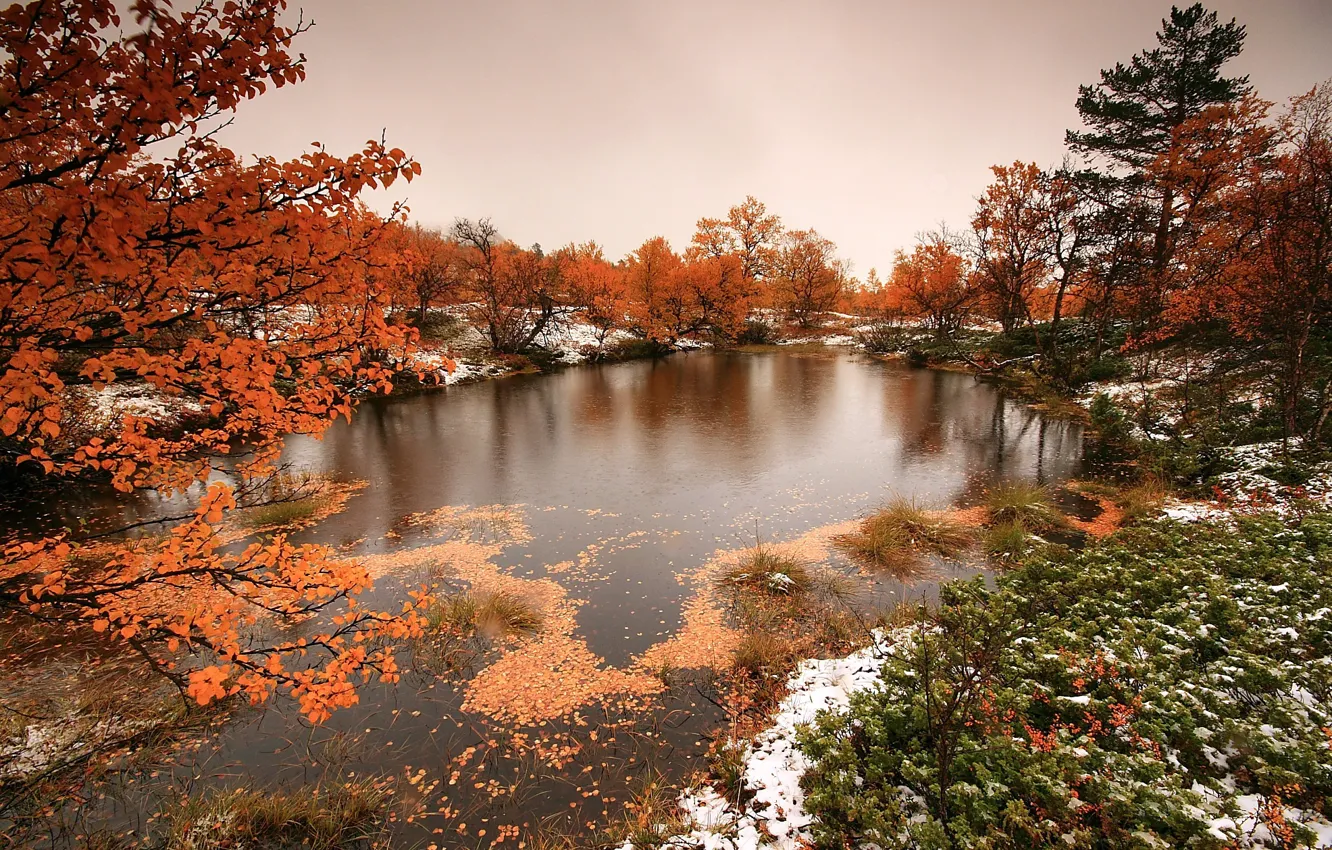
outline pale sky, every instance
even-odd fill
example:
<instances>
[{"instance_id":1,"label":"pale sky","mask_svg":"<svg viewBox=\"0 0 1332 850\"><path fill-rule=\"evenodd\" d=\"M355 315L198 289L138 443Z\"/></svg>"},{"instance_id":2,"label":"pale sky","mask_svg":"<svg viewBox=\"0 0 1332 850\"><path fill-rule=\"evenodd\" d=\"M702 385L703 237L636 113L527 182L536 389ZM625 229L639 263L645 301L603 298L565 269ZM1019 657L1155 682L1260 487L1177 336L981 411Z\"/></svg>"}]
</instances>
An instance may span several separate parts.
<instances>
[{"instance_id":1,"label":"pale sky","mask_svg":"<svg viewBox=\"0 0 1332 850\"><path fill-rule=\"evenodd\" d=\"M1151 0L955 0L951 2L836 2L617 0L594 2L375 0L307 0L302 9L318 24L295 45L308 58L308 80L244 105L224 140L238 152L294 156L318 139L336 153L350 153L381 133L420 161L425 172L402 191L372 193L367 199L378 210L405 196L414 220L446 228L456 216L491 217L505 235L524 245L596 240L616 259L657 234L684 248L700 216L718 216L751 193L792 227L813 227L835 241L858 273L890 267L893 251L942 220L964 228L993 164L1022 159L1052 166L1062 158L1064 129L1077 125L1076 86L1098 80L1098 70L1150 46L1170 3ZM1280 102L1332 76L1332 0L1214 0L1207 6L1248 26L1245 53L1231 65L1234 73L1249 73L1261 96Z\"/></svg>"}]
</instances>

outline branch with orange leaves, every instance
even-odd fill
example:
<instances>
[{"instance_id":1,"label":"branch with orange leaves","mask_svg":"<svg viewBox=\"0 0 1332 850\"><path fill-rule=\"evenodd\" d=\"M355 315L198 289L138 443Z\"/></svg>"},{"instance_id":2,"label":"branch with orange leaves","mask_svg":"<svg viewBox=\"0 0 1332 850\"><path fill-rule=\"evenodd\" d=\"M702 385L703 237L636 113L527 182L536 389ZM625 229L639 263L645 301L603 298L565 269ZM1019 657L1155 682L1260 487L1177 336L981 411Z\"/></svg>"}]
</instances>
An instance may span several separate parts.
<instances>
[{"instance_id":1,"label":"branch with orange leaves","mask_svg":"<svg viewBox=\"0 0 1332 850\"><path fill-rule=\"evenodd\" d=\"M371 611L360 606L357 598L371 587L370 574L356 561L333 558L325 547L293 544L282 536L251 544L239 553L224 552L217 526L236 503L228 486L214 483L191 519L175 527L165 539L79 545L60 538L9 544L0 563L0 608L23 609L36 620L120 640L138 652L201 705L239 693L258 704L281 692L298 700L304 713L316 723L357 700L354 679L397 681L393 644L422 634L421 606L428 601L424 591L412 594L398 613ZM282 628L315 619L325 628L312 635L295 638L282 635ZM186 670L190 656L196 665Z\"/></svg>"}]
</instances>

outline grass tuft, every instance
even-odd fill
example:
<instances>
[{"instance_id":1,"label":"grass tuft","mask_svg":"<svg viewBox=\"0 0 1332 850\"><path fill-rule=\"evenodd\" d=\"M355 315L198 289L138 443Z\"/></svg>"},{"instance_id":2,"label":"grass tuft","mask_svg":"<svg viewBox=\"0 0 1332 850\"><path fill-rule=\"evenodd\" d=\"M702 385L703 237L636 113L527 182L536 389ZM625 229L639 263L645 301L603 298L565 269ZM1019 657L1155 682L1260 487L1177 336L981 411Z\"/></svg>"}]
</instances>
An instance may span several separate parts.
<instances>
[{"instance_id":1,"label":"grass tuft","mask_svg":"<svg viewBox=\"0 0 1332 850\"><path fill-rule=\"evenodd\" d=\"M318 498L308 497L289 501L279 501L268 504L247 508L237 513L237 520L245 529L260 529L276 527L286 527L305 523L313 517L321 506Z\"/></svg>"},{"instance_id":2,"label":"grass tuft","mask_svg":"<svg viewBox=\"0 0 1332 850\"><path fill-rule=\"evenodd\" d=\"M540 612L531 602L516 594L506 591L496 591L484 593L458 593L439 597L427 612L427 624L432 631L452 631L462 634L478 633L492 639L509 635L530 634L539 630L543 622Z\"/></svg>"},{"instance_id":3,"label":"grass tuft","mask_svg":"<svg viewBox=\"0 0 1332 850\"><path fill-rule=\"evenodd\" d=\"M791 643L771 631L755 629L746 632L736 646L732 661L732 671L754 679L783 678L790 665L792 650Z\"/></svg>"},{"instance_id":4,"label":"grass tuft","mask_svg":"<svg viewBox=\"0 0 1332 850\"><path fill-rule=\"evenodd\" d=\"M1030 539L1028 531L1021 521L999 523L988 530L985 536L984 544L987 555L993 560L1007 564L1016 564L1030 548Z\"/></svg>"},{"instance_id":5,"label":"grass tuft","mask_svg":"<svg viewBox=\"0 0 1332 850\"><path fill-rule=\"evenodd\" d=\"M837 541L838 545L855 559L865 564L900 574L909 574L919 570L919 555L923 553L955 558L972 540L967 528L939 513L925 509L910 500L897 499L862 521L857 531L844 536Z\"/></svg>"},{"instance_id":6,"label":"grass tuft","mask_svg":"<svg viewBox=\"0 0 1332 850\"><path fill-rule=\"evenodd\" d=\"M607 836L614 845L627 845L639 850L655 850L666 847L673 836L677 836L685 830L677 801L679 792L661 771L649 767L630 787L628 797L618 818L612 819L606 829Z\"/></svg>"},{"instance_id":7,"label":"grass tuft","mask_svg":"<svg viewBox=\"0 0 1332 850\"><path fill-rule=\"evenodd\" d=\"M378 834L384 821L388 794L367 781L355 781L293 792L278 792L239 788L188 798L171 816L171 847L181 850L222 850L226 848L300 845L318 850L333 850L362 842Z\"/></svg>"},{"instance_id":8,"label":"grass tuft","mask_svg":"<svg viewBox=\"0 0 1332 850\"><path fill-rule=\"evenodd\" d=\"M987 496L987 507L991 523L995 526L1007 526L1019 524L1026 529L1039 533L1058 530L1067 526L1067 521L1055 506L1049 489L1041 485L1024 481L1015 481L1002 484L990 490Z\"/></svg>"},{"instance_id":9,"label":"grass tuft","mask_svg":"<svg viewBox=\"0 0 1332 850\"><path fill-rule=\"evenodd\" d=\"M1123 521L1126 523L1151 518L1160 513L1162 507L1171 494L1170 489L1159 481L1148 479L1118 493L1116 500L1123 512Z\"/></svg>"},{"instance_id":10,"label":"grass tuft","mask_svg":"<svg viewBox=\"0 0 1332 850\"><path fill-rule=\"evenodd\" d=\"M798 557L759 544L742 555L736 564L725 571L719 581L727 586L751 590L775 596L797 596L808 592L814 584L814 578L806 563Z\"/></svg>"}]
</instances>

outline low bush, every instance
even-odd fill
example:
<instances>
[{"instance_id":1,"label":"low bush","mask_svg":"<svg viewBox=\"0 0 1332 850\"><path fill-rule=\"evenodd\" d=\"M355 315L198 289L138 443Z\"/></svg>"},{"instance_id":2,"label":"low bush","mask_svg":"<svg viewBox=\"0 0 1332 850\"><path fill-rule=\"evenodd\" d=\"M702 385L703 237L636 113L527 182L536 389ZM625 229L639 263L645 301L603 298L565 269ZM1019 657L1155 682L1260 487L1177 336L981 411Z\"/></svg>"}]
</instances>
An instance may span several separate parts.
<instances>
[{"instance_id":1,"label":"low bush","mask_svg":"<svg viewBox=\"0 0 1332 850\"><path fill-rule=\"evenodd\" d=\"M737 345L769 345L776 344L779 339L778 329L773 323L759 319L749 318L734 339Z\"/></svg>"},{"instance_id":2,"label":"low bush","mask_svg":"<svg viewBox=\"0 0 1332 850\"><path fill-rule=\"evenodd\" d=\"M1332 516L1326 513L1287 522L1269 515L1226 526L1153 522L1126 529L1105 543L1085 550L1043 549L987 589L982 581L946 585L936 609L918 609L916 624L892 630L879 688L857 692L846 714L824 714L799 743L814 764L803 779L817 847L875 846L919 850L972 847L1222 848L1251 845L1262 833L1277 838L1264 846L1310 846L1315 833L1301 822L1332 806L1332 616Z\"/></svg>"},{"instance_id":3,"label":"low bush","mask_svg":"<svg viewBox=\"0 0 1332 850\"><path fill-rule=\"evenodd\" d=\"M909 339L907 335L901 327L887 322L878 322L856 332L855 336L859 344L867 351L878 354L888 354L902 351Z\"/></svg>"}]
</instances>

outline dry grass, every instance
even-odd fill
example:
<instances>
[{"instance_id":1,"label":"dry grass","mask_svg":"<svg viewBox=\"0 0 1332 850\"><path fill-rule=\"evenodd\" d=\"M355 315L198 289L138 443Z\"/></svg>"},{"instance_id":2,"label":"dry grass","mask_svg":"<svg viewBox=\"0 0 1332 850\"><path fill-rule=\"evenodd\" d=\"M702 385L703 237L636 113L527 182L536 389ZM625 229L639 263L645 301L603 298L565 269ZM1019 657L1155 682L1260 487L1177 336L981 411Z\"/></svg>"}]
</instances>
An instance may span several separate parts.
<instances>
[{"instance_id":1,"label":"dry grass","mask_svg":"<svg viewBox=\"0 0 1332 850\"><path fill-rule=\"evenodd\" d=\"M1014 564L1030 549L1030 535L1021 521L999 523L988 530L985 537L984 544L987 555L993 560L1002 564Z\"/></svg>"},{"instance_id":2,"label":"dry grass","mask_svg":"<svg viewBox=\"0 0 1332 850\"><path fill-rule=\"evenodd\" d=\"M744 635L737 646L732 659L733 672L750 678L761 679L770 679L784 677L792 662L794 654L791 642L771 631L763 630L751 630Z\"/></svg>"},{"instance_id":3,"label":"dry grass","mask_svg":"<svg viewBox=\"0 0 1332 850\"><path fill-rule=\"evenodd\" d=\"M290 792L279 792L240 788L188 798L170 814L171 834L168 846L180 850L221 850L225 848L302 846L320 850L333 850L366 841L380 833L389 797L385 791L366 781L357 781Z\"/></svg>"},{"instance_id":4,"label":"dry grass","mask_svg":"<svg viewBox=\"0 0 1332 850\"><path fill-rule=\"evenodd\" d=\"M256 504L241 507L234 515L235 524L245 530L273 529L305 526L315 519L329 504L330 482L323 478L309 474L278 474L269 479L258 492L243 500L243 505L255 496L262 495L262 499Z\"/></svg>"},{"instance_id":5,"label":"dry grass","mask_svg":"<svg viewBox=\"0 0 1332 850\"><path fill-rule=\"evenodd\" d=\"M956 558L973 539L967 528L944 514L926 509L909 500L897 499L862 521L857 531L839 538L837 545L862 564L903 575L909 575L919 571L922 553Z\"/></svg>"},{"instance_id":6,"label":"dry grass","mask_svg":"<svg viewBox=\"0 0 1332 850\"><path fill-rule=\"evenodd\" d=\"M664 847L671 838L685 832L685 826L677 801L679 792L658 769L650 768L632 782L622 812L607 825L605 832L611 843L616 846L630 845L637 850L653 850Z\"/></svg>"},{"instance_id":7,"label":"dry grass","mask_svg":"<svg viewBox=\"0 0 1332 850\"><path fill-rule=\"evenodd\" d=\"M709 778L715 783L720 794L729 801L738 809L742 807L748 792L745 786L745 771L747 764L748 746L746 742L729 737L714 741L707 754Z\"/></svg>"},{"instance_id":8,"label":"dry grass","mask_svg":"<svg viewBox=\"0 0 1332 850\"><path fill-rule=\"evenodd\" d=\"M1123 513L1123 522L1127 523L1152 517L1158 514L1171 494L1170 488L1161 482L1151 478L1119 492L1115 498Z\"/></svg>"},{"instance_id":9,"label":"dry grass","mask_svg":"<svg viewBox=\"0 0 1332 850\"><path fill-rule=\"evenodd\" d=\"M995 526L1008 526L1019 524L1026 529L1039 533L1058 530L1067 526L1067 520L1055 506L1049 488L1042 485L1024 481L1005 482L990 490L987 496L987 506L991 524Z\"/></svg>"},{"instance_id":10,"label":"dry grass","mask_svg":"<svg viewBox=\"0 0 1332 850\"><path fill-rule=\"evenodd\" d=\"M279 501L264 505L243 509L237 513L237 523L246 529L263 529L277 527L286 527L305 523L316 515L321 506L321 501L313 496L289 501Z\"/></svg>"},{"instance_id":11,"label":"dry grass","mask_svg":"<svg viewBox=\"0 0 1332 850\"><path fill-rule=\"evenodd\" d=\"M808 565L801 559L793 555L760 544L741 555L737 563L724 571L720 579L721 584L731 587L751 590L771 595L791 597L806 594L814 585L814 578Z\"/></svg>"},{"instance_id":12,"label":"dry grass","mask_svg":"<svg viewBox=\"0 0 1332 850\"><path fill-rule=\"evenodd\" d=\"M528 600L506 590L482 593L470 592L446 595L436 600L427 613L427 622L432 631L452 631L463 635L475 633L491 639L514 635L532 634L539 630L543 622L540 611Z\"/></svg>"}]
</instances>

